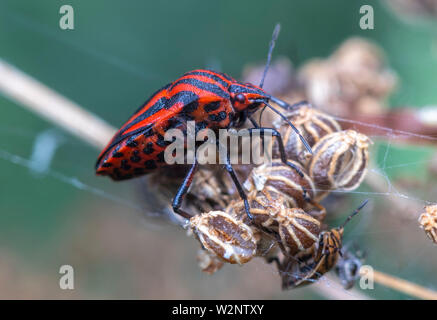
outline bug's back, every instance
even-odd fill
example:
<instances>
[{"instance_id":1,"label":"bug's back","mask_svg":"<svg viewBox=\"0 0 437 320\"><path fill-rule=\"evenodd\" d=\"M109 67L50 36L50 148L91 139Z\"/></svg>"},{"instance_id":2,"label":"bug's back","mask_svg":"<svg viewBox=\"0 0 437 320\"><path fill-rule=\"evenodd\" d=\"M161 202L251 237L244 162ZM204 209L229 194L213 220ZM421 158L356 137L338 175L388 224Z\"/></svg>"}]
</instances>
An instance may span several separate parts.
<instances>
[{"instance_id":1,"label":"bug's back","mask_svg":"<svg viewBox=\"0 0 437 320\"><path fill-rule=\"evenodd\" d=\"M212 128L227 128L235 115L231 103L228 89L231 84L237 82L232 78L223 74L207 70L195 70L185 74L177 80L165 86L156 92L137 110L115 135L99 156L96 166L96 172L100 175L108 175L115 180L127 179L144 174L166 165L164 157L164 150L171 142L164 140L166 131L175 128L181 129L186 134L186 122L192 120L196 121L196 131L207 127Z\"/></svg>"}]
</instances>

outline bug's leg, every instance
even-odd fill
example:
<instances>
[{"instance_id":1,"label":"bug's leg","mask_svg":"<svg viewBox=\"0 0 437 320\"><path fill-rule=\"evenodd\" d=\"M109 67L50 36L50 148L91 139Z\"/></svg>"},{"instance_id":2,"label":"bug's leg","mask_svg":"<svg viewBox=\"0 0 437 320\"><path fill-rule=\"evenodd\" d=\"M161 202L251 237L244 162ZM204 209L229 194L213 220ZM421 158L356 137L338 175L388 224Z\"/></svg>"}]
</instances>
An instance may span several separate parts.
<instances>
[{"instance_id":1,"label":"bug's leg","mask_svg":"<svg viewBox=\"0 0 437 320\"><path fill-rule=\"evenodd\" d=\"M236 187L238 192L244 203L246 213L248 217L252 222L253 220L253 216L250 211L250 208L246 193L245 193L241 184L238 179L232 166L230 162L230 157L228 152L226 157L226 161L225 168L228 172Z\"/></svg>"},{"instance_id":2,"label":"bug's leg","mask_svg":"<svg viewBox=\"0 0 437 320\"><path fill-rule=\"evenodd\" d=\"M247 129L247 130L251 136L254 131L255 130L259 130L259 131L262 137L265 133L269 133L276 138L280 152L281 162L293 169L303 178L304 176L303 172L297 167L294 164L287 160L285 149L282 138L281 134L276 130L273 128L268 128L261 127L257 128L251 128ZM306 190L303 186L301 186L303 194L303 196L306 201L310 201L310 199Z\"/></svg>"},{"instance_id":3,"label":"bug's leg","mask_svg":"<svg viewBox=\"0 0 437 320\"><path fill-rule=\"evenodd\" d=\"M276 255L275 257L271 257L267 259L267 263L269 264L274 263L277 265L278 270L281 270L282 266L281 267L281 263L278 257Z\"/></svg>"},{"instance_id":4,"label":"bug's leg","mask_svg":"<svg viewBox=\"0 0 437 320\"><path fill-rule=\"evenodd\" d=\"M176 195L173 200L172 205L174 212L178 214L187 219L189 219L193 216L188 213L180 208L184 197L187 193L190 185L191 185L197 166L197 159L195 158L193 163L190 169L184 179L182 184L179 188Z\"/></svg>"}]
</instances>

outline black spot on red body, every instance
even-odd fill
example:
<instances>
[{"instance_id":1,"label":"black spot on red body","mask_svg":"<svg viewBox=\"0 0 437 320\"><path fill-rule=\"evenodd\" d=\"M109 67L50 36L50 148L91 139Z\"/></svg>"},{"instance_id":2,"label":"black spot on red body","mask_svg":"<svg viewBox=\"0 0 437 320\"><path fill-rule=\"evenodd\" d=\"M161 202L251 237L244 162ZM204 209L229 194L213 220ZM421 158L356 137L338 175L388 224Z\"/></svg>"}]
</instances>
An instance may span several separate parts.
<instances>
[{"instance_id":1,"label":"black spot on red body","mask_svg":"<svg viewBox=\"0 0 437 320\"><path fill-rule=\"evenodd\" d=\"M125 170L126 170L126 171L131 169L131 165L127 164L130 162L126 159L125 159L121 161L121 168Z\"/></svg>"},{"instance_id":2,"label":"black spot on red body","mask_svg":"<svg viewBox=\"0 0 437 320\"><path fill-rule=\"evenodd\" d=\"M133 155L130 158L131 161L135 163L137 163L141 161L141 157L137 154L139 153L138 151L134 151Z\"/></svg>"},{"instance_id":3,"label":"black spot on red body","mask_svg":"<svg viewBox=\"0 0 437 320\"><path fill-rule=\"evenodd\" d=\"M112 164L107 162L106 162L102 164L102 167L107 168L112 167Z\"/></svg>"},{"instance_id":4,"label":"black spot on red body","mask_svg":"<svg viewBox=\"0 0 437 320\"><path fill-rule=\"evenodd\" d=\"M196 101L194 102L193 102L189 104L184 106L182 112L186 114L188 114L194 112L196 109L197 111L198 106L198 102Z\"/></svg>"},{"instance_id":5,"label":"black spot on red body","mask_svg":"<svg viewBox=\"0 0 437 320\"><path fill-rule=\"evenodd\" d=\"M156 169L157 167L157 166L154 160L149 160L145 161L145 165L144 163L146 169L151 170Z\"/></svg>"},{"instance_id":6,"label":"black spot on red body","mask_svg":"<svg viewBox=\"0 0 437 320\"><path fill-rule=\"evenodd\" d=\"M204 106L204 111L208 113L216 110L219 108L220 108L220 102L218 101L214 102L212 102Z\"/></svg>"},{"instance_id":7,"label":"black spot on red body","mask_svg":"<svg viewBox=\"0 0 437 320\"><path fill-rule=\"evenodd\" d=\"M112 157L117 158L121 158L125 155L121 152L116 151L116 153L115 151L112 155Z\"/></svg>"},{"instance_id":8,"label":"black spot on red body","mask_svg":"<svg viewBox=\"0 0 437 320\"><path fill-rule=\"evenodd\" d=\"M164 155L164 151L160 152L157 156L157 161L160 163L164 163L165 161Z\"/></svg>"},{"instance_id":9,"label":"black spot on red body","mask_svg":"<svg viewBox=\"0 0 437 320\"><path fill-rule=\"evenodd\" d=\"M212 114L208 116L209 120L216 122L220 122L226 119L227 115L228 114L224 111L222 111L217 114Z\"/></svg>"},{"instance_id":10,"label":"black spot on red body","mask_svg":"<svg viewBox=\"0 0 437 320\"><path fill-rule=\"evenodd\" d=\"M172 142L168 141L165 141L163 136L160 133L159 135L158 133L157 138L156 144L161 147L165 147L167 146Z\"/></svg>"},{"instance_id":11,"label":"black spot on red body","mask_svg":"<svg viewBox=\"0 0 437 320\"><path fill-rule=\"evenodd\" d=\"M127 142L127 146L133 148L138 146L138 142L134 140L129 141Z\"/></svg>"},{"instance_id":12,"label":"black spot on red body","mask_svg":"<svg viewBox=\"0 0 437 320\"><path fill-rule=\"evenodd\" d=\"M148 142L146 146L143 150L143 154L144 153L148 155L153 153L154 151L154 147L153 149L154 144L152 142Z\"/></svg>"}]
</instances>

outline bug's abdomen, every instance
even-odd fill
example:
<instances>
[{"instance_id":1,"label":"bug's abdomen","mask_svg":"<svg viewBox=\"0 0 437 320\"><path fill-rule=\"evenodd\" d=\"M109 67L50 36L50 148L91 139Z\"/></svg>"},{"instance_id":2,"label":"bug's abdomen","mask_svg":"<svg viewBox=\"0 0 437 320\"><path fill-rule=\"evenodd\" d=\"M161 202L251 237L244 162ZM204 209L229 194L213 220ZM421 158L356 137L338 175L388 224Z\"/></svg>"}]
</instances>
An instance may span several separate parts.
<instances>
[{"instance_id":1,"label":"bug's abdomen","mask_svg":"<svg viewBox=\"0 0 437 320\"><path fill-rule=\"evenodd\" d=\"M159 127L151 127L144 132L135 135L117 144L108 150L105 157L97 164L96 171L98 175L108 175L115 180L122 180L145 174L165 165L164 154L165 147L171 142L164 141L163 129Z\"/></svg>"}]
</instances>

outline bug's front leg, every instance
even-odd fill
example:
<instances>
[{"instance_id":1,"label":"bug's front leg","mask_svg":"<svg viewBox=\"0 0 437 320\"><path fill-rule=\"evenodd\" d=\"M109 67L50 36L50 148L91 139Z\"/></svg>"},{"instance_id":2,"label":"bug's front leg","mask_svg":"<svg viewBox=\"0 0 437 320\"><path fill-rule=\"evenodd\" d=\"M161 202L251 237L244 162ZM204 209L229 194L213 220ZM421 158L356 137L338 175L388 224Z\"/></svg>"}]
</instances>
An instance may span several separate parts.
<instances>
[{"instance_id":1,"label":"bug's front leg","mask_svg":"<svg viewBox=\"0 0 437 320\"><path fill-rule=\"evenodd\" d=\"M184 197L187 193L190 186L193 180L198 163L196 158L194 158L194 162L191 167L184 179L182 184L179 188L173 200L172 205L174 212L178 214L187 219L189 219L193 216L181 209L182 202Z\"/></svg>"}]
</instances>

